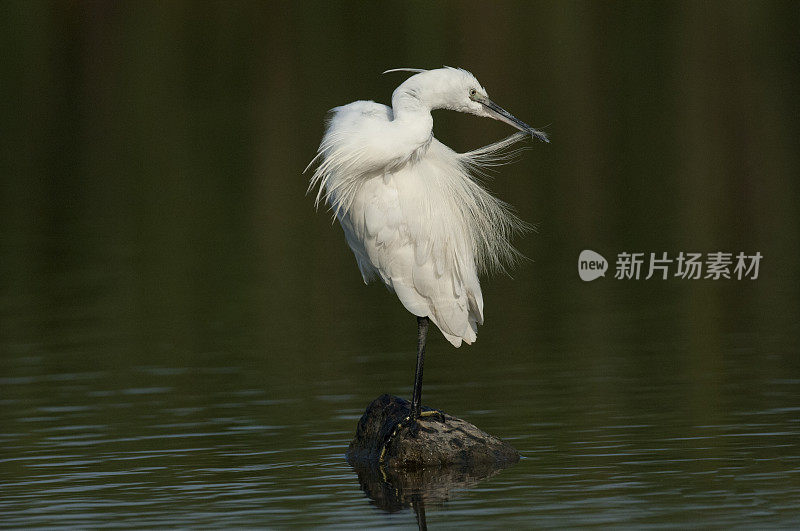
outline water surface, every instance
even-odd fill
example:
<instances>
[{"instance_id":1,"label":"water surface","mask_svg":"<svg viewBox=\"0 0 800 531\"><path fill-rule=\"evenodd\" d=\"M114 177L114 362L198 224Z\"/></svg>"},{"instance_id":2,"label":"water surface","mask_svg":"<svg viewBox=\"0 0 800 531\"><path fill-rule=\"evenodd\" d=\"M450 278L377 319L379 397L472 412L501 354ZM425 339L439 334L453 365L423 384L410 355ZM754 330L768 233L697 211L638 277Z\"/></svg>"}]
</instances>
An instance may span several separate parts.
<instances>
[{"instance_id":1,"label":"water surface","mask_svg":"<svg viewBox=\"0 0 800 531\"><path fill-rule=\"evenodd\" d=\"M428 525L512 528L581 526L798 527L800 521L800 288L796 276L799 248L797 10L796 4L556 4L447 4L411 7L386 26L384 7L361 5L160 4L4 4L0 79L15 80L3 107L0 279L0 509L4 526L255 527L414 527L422 505ZM455 350L435 331L427 351L424 401L512 442L524 456L522 462L474 484L408 495L415 502L389 505L369 497L343 455L368 402L385 392L409 396L414 367L415 321L383 287L364 287L338 226L313 209L301 171L314 154L327 108L364 97L386 102L402 76L378 76L386 67L443 65L471 68L498 102L532 125L548 127L553 143L534 145L488 184L540 230L516 240L527 259L512 274L483 281L487 320L475 345ZM575 266L579 252L588 247L613 260L617 252L761 252L764 257L757 280L579 280ZM436 112L436 135L463 151L504 137L507 126Z\"/></svg>"}]
</instances>

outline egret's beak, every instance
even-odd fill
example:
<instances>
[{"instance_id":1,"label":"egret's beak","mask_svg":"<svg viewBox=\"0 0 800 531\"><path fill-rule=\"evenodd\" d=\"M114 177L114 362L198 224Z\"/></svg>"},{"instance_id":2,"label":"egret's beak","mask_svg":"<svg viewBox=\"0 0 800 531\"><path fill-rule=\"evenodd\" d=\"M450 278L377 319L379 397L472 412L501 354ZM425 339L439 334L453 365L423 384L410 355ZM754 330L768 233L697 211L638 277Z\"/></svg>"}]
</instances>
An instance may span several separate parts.
<instances>
[{"instance_id":1,"label":"egret's beak","mask_svg":"<svg viewBox=\"0 0 800 531\"><path fill-rule=\"evenodd\" d=\"M487 97L477 94L470 98L483 105L483 106L492 118L502 121L544 142L549 143L549 139L545 133L530 126L514 116L492 101Z\"/></svg>"}]
</instances>

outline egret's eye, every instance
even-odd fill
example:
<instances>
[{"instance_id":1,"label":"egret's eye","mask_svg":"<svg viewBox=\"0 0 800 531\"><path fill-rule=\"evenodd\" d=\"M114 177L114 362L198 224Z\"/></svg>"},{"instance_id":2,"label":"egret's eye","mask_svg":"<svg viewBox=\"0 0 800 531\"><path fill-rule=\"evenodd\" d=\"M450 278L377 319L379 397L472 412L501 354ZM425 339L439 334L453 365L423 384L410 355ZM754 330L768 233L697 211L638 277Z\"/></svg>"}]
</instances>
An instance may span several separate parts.
<instances>
[{"instance_id":1,"label":"egret's eye","mask_svg":"<svg viewBox=\"0 0 800 531\"><path fill-rule=\"evenodd\" d=\"M469 94L469 95L471 98L475 96L476 94L476 89L472 88L474 89L470 89Z\"/></svg>"}]
</instances>

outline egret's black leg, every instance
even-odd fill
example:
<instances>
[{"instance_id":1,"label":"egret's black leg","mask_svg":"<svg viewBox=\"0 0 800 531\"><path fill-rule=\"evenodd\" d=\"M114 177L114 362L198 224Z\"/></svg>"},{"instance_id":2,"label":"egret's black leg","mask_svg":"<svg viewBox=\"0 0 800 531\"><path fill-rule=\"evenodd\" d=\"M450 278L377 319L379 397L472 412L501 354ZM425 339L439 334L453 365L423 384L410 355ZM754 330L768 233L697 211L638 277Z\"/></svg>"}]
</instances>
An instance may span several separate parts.
<instances>
[{"instance_id":1,"label":"egret's black leg","mask_svg":"<svg viewBox=\"0 0 800 531\"><path fill-rule=\"evenodd\" d=\"M412 397L411 416L414 420L420 417L422 387L424 358L426 339L429 322L429 318L427 317L417 317L418 330L417 362L416 367L414 384Z\"/></svg>"}]
</instances>

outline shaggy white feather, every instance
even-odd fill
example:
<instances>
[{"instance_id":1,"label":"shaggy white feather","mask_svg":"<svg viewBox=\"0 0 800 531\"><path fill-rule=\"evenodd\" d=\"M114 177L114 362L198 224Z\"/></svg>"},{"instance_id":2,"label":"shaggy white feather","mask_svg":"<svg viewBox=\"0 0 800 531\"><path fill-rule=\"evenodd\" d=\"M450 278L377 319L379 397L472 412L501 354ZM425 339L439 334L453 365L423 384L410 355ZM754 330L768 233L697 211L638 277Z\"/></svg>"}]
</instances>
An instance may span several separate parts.
<instances>
[{"instance_id":1,"label":"shaggy white feather","mask_svg":"<svg viewBox=\"0 0 800 531\"><path fill-rule=\"evenodd\" d=\"M359 101L333 109L315 161L320 163L310 181L309 190L318 188L315 205L327 202L343 228L347 242L354 253L365 283L378 278L395 292L408 311L418 316L429 316L454 346L476 340L477 326L483 323L483 303L478 274L493 270L501 270L519 255L509 242L513 234L528 227L512 213L508 205L491 195L475 178L482 169L507 162L513 154L508 148L529 134L517 133L500 142L460 155L432 137L431 108L447 108L480 114L467 103L447 100L448 91L467 93L470 86L482 88L469 72L453 69L423 71L410 78L394 92L392 108L370 101Z\"/></svg>"}]
</instances>

